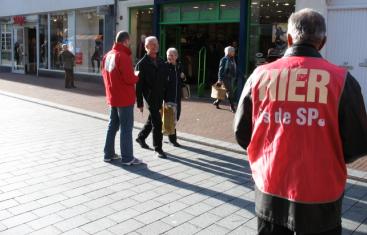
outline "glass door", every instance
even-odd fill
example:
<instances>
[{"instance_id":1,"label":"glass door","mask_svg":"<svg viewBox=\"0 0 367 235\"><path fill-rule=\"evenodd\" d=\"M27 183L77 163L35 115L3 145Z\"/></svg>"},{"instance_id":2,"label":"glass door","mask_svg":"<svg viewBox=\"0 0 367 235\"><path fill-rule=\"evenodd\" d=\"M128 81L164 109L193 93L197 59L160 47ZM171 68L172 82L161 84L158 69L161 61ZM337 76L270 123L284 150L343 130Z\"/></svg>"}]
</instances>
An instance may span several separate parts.
<instances>
[{"instance_id":1,"label":"glass door","mask_svg":"<svg viewBox=\"0 0 367 235\"><path fill-rule=\"evenodd\" d=\"M25 44L24 31L24 27L14 27L13 30L14 39L13 42L14 42L13 47L13 59L14 57L13 64L13 72L20 73L25 73Z\"/></svg>"}]
</instances>

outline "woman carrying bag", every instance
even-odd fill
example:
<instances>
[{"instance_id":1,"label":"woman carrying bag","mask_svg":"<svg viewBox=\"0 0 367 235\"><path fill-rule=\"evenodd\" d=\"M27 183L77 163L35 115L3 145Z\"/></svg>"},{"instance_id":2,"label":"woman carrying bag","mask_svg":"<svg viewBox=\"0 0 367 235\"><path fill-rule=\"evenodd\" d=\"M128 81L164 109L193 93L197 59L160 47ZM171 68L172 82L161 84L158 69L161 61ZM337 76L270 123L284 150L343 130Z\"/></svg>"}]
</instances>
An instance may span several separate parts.
<instances>
[{"instance_id":1,"label":"woman carrying bag","mask_svg":"<svg viewBox=\"0 0 367 235\"><path fill-rule=\"evenodd\" d=\"M181 64L177 61L178 57L178 53L177 49L173 48L169 48L167 51L167 56L168 76L168 85L166 91L164 100L165 102L165 106L172 106L176 109L175 116L176 123L178 121L180 116L181 110L181 104L182 88L185 77L184 73L182 72L182 68ZM177 141L176 129L174 129L174 133L169 135L169 140L176 148L181 146Z\"/></svg>"},{"instance_id":2,"label":"woman carrying bag","mask_svg":"<svg viewBox=\"0 0 367 235\"><path fill-rule=\"evenodd\" d=\"M234 97L232 87L235 82L237 78L237 67L235 59L235 48L230 46L229 46L224 49L225 55L220 61L218 75L218 83L217 81L218 86L224 85L227 94L226 94L228 99L230 103L230 108L233 113L235 112ZM218 99L214 101L213 105L215 105L217 109L219 109L220 99Z\"/></svg>"}]
</instances>

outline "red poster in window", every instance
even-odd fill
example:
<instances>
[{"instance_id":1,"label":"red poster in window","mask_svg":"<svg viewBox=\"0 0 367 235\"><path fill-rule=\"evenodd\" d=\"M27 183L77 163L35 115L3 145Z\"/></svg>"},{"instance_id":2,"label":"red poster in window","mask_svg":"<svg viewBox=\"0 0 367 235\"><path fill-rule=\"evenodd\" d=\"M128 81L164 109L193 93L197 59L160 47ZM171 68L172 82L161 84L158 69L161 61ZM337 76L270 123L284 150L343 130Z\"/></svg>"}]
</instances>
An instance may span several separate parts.
<instances>
[{"instance_id":1,"label":"red poster in window","mask_svg":"<svg viewBox=\"0 0 367 235\"><path fill-rule=\"evenodd\" d=\"M83 53L81 52L76 52L75 55L75 63L78 64L82 64L83 62Z\"/></svg>"},{"instance_id":2,"label":"red poster in window","mask_svg":"<svg viewBox=\"0 0 367 235\"><path fill-rule=\"evenodd\" d=\"M25 16L14 16L13 19L13 21L15 25L19 25L21 26L25 24L26 18Z\"/></svg>"}]
</instances>

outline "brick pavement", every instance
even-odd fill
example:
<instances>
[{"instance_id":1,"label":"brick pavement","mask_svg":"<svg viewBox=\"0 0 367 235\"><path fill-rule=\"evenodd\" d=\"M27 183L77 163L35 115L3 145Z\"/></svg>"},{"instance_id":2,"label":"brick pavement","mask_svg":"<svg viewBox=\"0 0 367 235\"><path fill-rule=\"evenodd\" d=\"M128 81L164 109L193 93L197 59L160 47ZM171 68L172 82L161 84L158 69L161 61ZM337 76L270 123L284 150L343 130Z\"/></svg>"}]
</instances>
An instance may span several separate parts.
<instances>
[{"instance_id":1,"label":"brick pavement","mask_svg":"<svg viewBox=\"0 0 367 235\"><path fill-rule=\"evenodd\" d=\"M37 77L29 75L24 75L8 73L0 73L0 91L11 92L61 104L75 107L103 114L107 114L108 111L105 103L103 83L98 84L94 83L77 81L78 89L68 90L63 88L64 84L62 79L55 78ZM232 131L232 125L233 115L229 110L228 104L222 105L223 109L219 110L214 109L210 99L196 99L183 100L181 119L178 124L178 130L185 133L188 133L212 139L219 140L214 142L221 144L221 141L236 143ZM349 168L367 171L367 156L366 156L348 165ZM146 112L142 115L135 109L135 120L139 123L144 123L147 117Z\"/></svg>"},{"instance_id":2,"label":"brick pavement","mask_svg":"<svg viewBox=\"0 0 367 235\"><path fill-rule=\"evenodd\" d=\"M99 114L82 113L71 107L61 106L57 109L36 103L46 103L35 99L30 102L0 94L0 104L1 110L0 121L0 234L235 234L255 234L256 222L254 215L253 186L248 165L243 155L182 140L183 148L176 148L164 143L164 148L169 154L168 160L154 158L152 151L141 149L134 145L135 155L141 157L147 165L131 167L122 167L116 164L102 162L102 151L107 123ZM349 179L347 185L343 209L343 234L367 234L367 183ZM350 169L349 174L367 180L367 173ZM190 138L201 138L191 135ZM136 128L133 134L137 135Z\"/></svg>"}]
</instances>

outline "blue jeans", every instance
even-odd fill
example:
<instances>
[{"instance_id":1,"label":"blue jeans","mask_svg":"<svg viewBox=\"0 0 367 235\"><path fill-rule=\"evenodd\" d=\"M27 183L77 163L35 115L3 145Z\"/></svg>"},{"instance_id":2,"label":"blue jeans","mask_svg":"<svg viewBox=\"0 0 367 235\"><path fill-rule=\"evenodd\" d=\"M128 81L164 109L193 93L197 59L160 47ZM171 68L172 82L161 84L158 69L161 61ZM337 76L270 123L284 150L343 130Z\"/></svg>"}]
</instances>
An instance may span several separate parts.
<instances>
[{"instance_id":1,"label":"blue jeans","mask_svg":"<svg viewBox=\"0 0 367 235\"><path fill-rule=\"evenodd\" d=\"M112 158L115 153L115 137L117 132L120 126L120 145L122 162L129 162L134 159L133 150L132 131L133 129L134 113L133 111L134 105L126 107L111 107L110 112L110 118L104 150L104 158Z\"/></svg>"}]
</instances>

